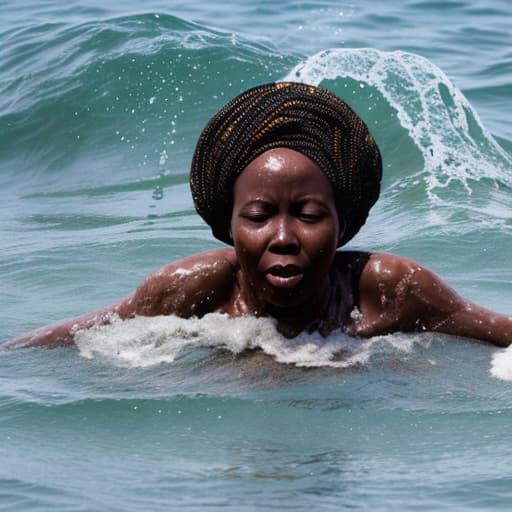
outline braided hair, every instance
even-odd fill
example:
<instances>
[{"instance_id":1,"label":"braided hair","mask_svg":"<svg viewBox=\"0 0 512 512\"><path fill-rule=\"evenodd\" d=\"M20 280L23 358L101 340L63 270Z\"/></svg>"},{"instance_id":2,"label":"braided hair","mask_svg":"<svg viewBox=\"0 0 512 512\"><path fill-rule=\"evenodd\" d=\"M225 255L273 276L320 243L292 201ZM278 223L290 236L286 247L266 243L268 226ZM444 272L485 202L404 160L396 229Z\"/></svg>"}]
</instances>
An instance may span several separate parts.
<instances>
[{"instance_id":1,"label":"braided hair","mask_svg":"<svg viewBox=\"0 0 512 512\"><path fill-rule=\"evenodd\" d=\"M342 229L339 245L347 243L359 230L365 222L371 208L379 196L382 167L380 152L365 124L347 104L328 90L301 83L281 82L257 86L242 93L232 100L210 119L200 136L193 156L190 179L193 200L197 211L210 226L215 237L224 242L233 245L229 234L233 199L233 189L236 179L252 160L268 150L283 147L300 152L315 162L328 178L333 188L335 201Z\"/></svg>"}]
</instances>

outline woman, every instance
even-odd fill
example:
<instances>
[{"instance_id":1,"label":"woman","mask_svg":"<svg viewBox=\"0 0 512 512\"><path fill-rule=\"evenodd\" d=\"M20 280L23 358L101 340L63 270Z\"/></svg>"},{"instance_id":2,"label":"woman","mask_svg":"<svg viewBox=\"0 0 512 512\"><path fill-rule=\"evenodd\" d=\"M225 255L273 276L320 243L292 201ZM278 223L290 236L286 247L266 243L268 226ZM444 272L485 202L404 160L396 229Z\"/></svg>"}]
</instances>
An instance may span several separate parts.
<instances>
[{"instance_id":1,"label":"woman","mask_svg":"<svg viewBox=\"0 0 512 512\"><path fill-rule=\"evenodd\" d=\"M273 317L279 331L291 337L304 330L317 331L324 335L338 329L354 336L366 337L400 331L435 331L483 340L503 347L512 343L512 319L489 311L460 297L437 276L414 261L395 255L337 250L358 232L379 195L382 167L379 150L362 120L341 100L326 90L299 83L274 83L252 88L234 99L210 120L200 137L193 159L190 180L194 203L198 212L210 226L215 237L233 247L195 255L167 265L147 278L133 294L104 309L64 323L21 336L8 342L6 346L58 346L72 343L76 331L109 322L114 314L125 319L140 315L177 315L184 318L218 312L234 316L249 315Z\"/></svg>"}]
</instances>

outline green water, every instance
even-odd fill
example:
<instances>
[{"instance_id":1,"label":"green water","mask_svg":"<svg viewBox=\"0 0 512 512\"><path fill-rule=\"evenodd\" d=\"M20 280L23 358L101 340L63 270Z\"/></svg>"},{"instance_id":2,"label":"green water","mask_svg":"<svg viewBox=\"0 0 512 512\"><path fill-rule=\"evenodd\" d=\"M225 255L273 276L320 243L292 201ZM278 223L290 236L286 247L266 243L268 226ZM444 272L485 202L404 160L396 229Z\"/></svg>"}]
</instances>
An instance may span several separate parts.
<instances>
[{"instance_id":1,"label":"green water","mask_svg":"<svg viewBox=\"0 0 512 512\"><path fill-rule=\"evenodd\" d=\"M322 84L346 99L365 119L382 149L385 173L382 196L352 246L360 249L392 251L420 260L466 296L500 312L512 312L512 228L511 47L509 2L450 2L414 1L386 3L292 2L145 2L8 2L0 6L0 238L1 340L103 306L130 292L150 272L177 258L219 246L194 211L188 187L188 168L196 138L209 116L243 89L268 80L291 78ZM290 346L269 325L212 317L196 324L161 318L119 325L83 338L76 348L51 350L0 351L0 510L237 510L508 510L512 496L509 434L512 367L509 351L447 337L394 335L359 344L338 335L324 342L314 336ZM157 347L146 333L155 332L165 342Z\"/></svg>"}]
</instances>

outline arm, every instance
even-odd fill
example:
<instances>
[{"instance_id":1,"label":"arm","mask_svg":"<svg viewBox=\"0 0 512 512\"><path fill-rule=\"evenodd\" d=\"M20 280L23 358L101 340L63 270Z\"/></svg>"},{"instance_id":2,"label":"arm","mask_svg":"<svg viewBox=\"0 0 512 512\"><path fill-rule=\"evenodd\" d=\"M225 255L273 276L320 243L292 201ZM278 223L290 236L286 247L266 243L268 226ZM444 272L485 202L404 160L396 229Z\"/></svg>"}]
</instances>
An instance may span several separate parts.
<instances>
[{"instance_id":1,"label":"arm","mask_svg":"<svg viewBox=\"0 0 512 512\"><path fill-rule=\"evenodd\" d=\"M73 344L73 340L75 333L81 330L90 328L95 325L100 325L109 323L113 315L117 315L122 318L127 318L134 316L132 295L115 304L94 312L73 319L62 323L41 328L19 336L8 341L1 348L30 347L42 347L53 348Z\"/></svg>"},{"instance_id":2,"label":"arm","mask_svg":"<svg viewBox=\"0 0 512 512\"><path fill-rule=\"evenodd\" d=\"M33 331L10 340L3 345L4 348L22 347L46 347L50 348L73 344L74 333L97 325L108 324L114 315L124 319L131 318L136 315L151 316L172 314L186 318L194 315L201 316L211 311L224 301L230 293L235 259L231 250L217 250L192 256L167 265L150 275L137 289L134 293L115 303L102 309L65 322Z\"/></svg>"},{"instance_id":3,"label":"arm","mask_svg":"<svg viewBox=\"0 0 512 512\"><path fill-rule=\"evenodd\" d=\"M351 326L351 330L355 335L369 336L400 331L434 331L486 341L498 346L509 346L512 342L512 317L495 313L461 297L435 274L412 260L388 254L373 254L363 271L360 282L360 306L362 317Z\"/></svg>"}]
</instances>

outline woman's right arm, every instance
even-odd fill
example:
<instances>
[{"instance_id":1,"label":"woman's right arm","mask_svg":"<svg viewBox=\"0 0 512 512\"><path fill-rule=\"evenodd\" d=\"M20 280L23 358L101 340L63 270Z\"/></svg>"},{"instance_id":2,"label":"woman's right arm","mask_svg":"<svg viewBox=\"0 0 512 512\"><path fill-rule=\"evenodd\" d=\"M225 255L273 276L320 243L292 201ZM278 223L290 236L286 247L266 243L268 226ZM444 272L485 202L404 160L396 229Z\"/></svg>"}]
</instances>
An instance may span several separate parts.
<instances>
[{"instance_id":1,"label":"woman's right arm","mask_svg":"<svg viewBox=\"0 0 512 512\"><path fill-rule=\"evenodd\" d=\"M231 249L220 249L196 255L168 264L145 279L134 293L107 307L65 322L35 330L7 341L2 348L29 347L44 347L51 348L73 344L75 334L79 331L96 326L110 323L113 317L127 319L138 315L145 316L168 315L172 314L182 317L201 316L213 310L229 296L232 286L234 257Z\"/></svg>"},{"instance_id":2,"label":"woman's right arm","mask_svg":"<svg viewBox=\"0 0 512 512\"><path fill-rule=\"evenodd\" d=\"M44 327L24 334L7 341L2 348L33 347L42 347L53 348L73 344L74 335L81 330L87 329L96 325L101 325L109 323L114 315L124 318L128 318L134 315L133 300L133 295L119 301L119 302L95 312L84 315L62 323Z\"/></svg>"}]
</instances>

